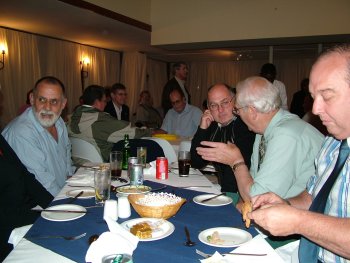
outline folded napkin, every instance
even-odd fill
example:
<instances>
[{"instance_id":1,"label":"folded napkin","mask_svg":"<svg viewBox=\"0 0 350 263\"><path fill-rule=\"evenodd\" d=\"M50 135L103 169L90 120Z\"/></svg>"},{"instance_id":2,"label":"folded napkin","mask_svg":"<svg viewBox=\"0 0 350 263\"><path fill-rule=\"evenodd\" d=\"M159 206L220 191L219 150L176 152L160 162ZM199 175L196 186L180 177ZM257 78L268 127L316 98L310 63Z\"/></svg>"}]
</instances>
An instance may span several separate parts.
<instances>
[{"instance_id":1,"label":"folded napkin","mask_svg":"<svg viewBox=\"0 0 350 263\"><path fill-rule=\"evenodd\" d=\"M102 258L107 255L118 254L127 254L132 255L138 244L139 239L121 226L111 218L105 216L104 220L106 221L109 228L110 232L106 232L102 233L96 241L91 244L86 254L85 258L86 262L98 263L102 262Z\"/></svg>"},{"instance_id":2,"label":"folded napkin","mask_svg":"<svg viewBox=\"0 0 350 263\"><path fill-rule=\"evenodd\" d=\"M30 225L28 225L20 227L13 229L9 238L8 243L13 244L14 247L16 247L19 242L29 230L32 226L32 224Z\"/></svg>"},{"instance_id":3,"label":"folded napkin","mask_svg":"<svg viewBox=\"0 0 350 263\"><path fill-rule=\"evenodd\" d=\"M267 254L266 256L251 256L243 255L245 256L233 255L227 255L223 256L218 253L207 259L201 260L202 263L220 263L224 262L231 263L281 263L285 262L282 259L269 244L265 241L263 237L258 235L248 242L242 245L233 251L232 252L244 253Z\"/></svg>"},{"instance_id":4,"label":"folded napkin","mask_svg":"<svg viewBox=\"0 0 350 263\"><path fill-rule=\"evenodd\" d=\"M93 170L83 169L79 169L73 176L66 181L68 183L72 185L79 185L90 186L94 186L94 172Z\"/></svg>"},{"instance_id":5,"label":"folded napkin","mask_svg":"<svg viewBox=\"0 0 350 263\"><path fill-rule=\"evenodd\" d=\"M144 178L147 179L154 179L156 176L156 161L153 161L149 163L149 167L145 168L143 170L144 174Z\"/></svg>"}]
</instances>

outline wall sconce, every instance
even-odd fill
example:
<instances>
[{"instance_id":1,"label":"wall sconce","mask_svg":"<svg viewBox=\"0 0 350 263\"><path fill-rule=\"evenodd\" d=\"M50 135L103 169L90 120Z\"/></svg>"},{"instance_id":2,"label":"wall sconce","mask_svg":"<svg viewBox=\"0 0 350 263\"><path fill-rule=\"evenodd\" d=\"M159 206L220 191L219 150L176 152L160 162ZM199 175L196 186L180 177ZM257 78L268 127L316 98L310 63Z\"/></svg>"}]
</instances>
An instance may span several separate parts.
<instances>
[{"instance_id":1,"label":"wall sconce","mask_svg":"<svg viewBox=\"0 0 350 263\"><path fill-rule=\"evenodd\" d=\"M89 77L88 76L88 70L87 70L90 63L90 62L89 58L86 57L84 58L80 61L80 68L81 78L82 92L84 92L85 84L85 78Z\"/></svg>"},{"instance_id":2,"label":"wall sconce","mask_svg":"<svg viewBox=\"0 0 350 263\"><path fill-rule=\"evenodd\" d=\"M4 67L5 59L4 60L5 56L5 51L3 48L1 52L1 57L2 57L0 61L0 69L1 71Z\"/></svg>"}]
</instances>

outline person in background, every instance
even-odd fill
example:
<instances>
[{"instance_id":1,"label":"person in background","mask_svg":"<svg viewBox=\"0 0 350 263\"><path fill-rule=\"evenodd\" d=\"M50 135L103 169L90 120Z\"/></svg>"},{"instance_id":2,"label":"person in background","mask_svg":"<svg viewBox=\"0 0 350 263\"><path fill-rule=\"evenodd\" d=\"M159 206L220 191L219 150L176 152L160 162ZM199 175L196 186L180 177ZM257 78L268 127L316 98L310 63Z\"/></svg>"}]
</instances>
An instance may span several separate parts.
<instances>
[{"instance_id":1,"label":"person in background","mask_svg":"<svg viewBox=\"0 0 350 263\"><path fill-rule=\"evenodd\" d=\"M111 88L110 93L111 99L112 100L107 103L105 108L103 110L119 120L123 120L128 122L130 121L129 114L129 108L126 104L126 100L127 96L126 88L123 84L119 83L115 83Z\"/></svg>"},{"instance_id":2,"label":"person in background","mask_svg":"<svg viewBox=\"0 0 350 263\"><path fill-rule=\"evenodd\" d=\"M286 200L272 193L257 196L252 199L254 211L247 216L275 236L284 236L296 233L303 236L299 246L299 263L322 262L327 263L348 262L350 258L350 212L350 199L349 195L350 187L350 164L349 160L350 128L349 116L350 112L350 86L349 82L350 70L350 44L342 44L328 49L320 55L311 69L309 90L314 100L312 112L320 117L330 135L325 140L316 160L316 171L310 179L306 189L300 194Z\"/></svg>"},{"instance_id":3,"label":"person in background","mask_svg":"<svg viewBox=\"0 0 350 263\"><path fill-rule=\"evenodd\" d=\"M248 128L240 118L241 117L233 115L233 110L235 103L235 94L231 91L229 86L225 84L215 84L208 89L208 109L204 111L200 124L192 140L191 149L191 166L200 169L207 165L209 162L205 160L197 153L196 148L200 146L201 141L210 141L228 143L228 142L235 143L242 152L246 164L249 168L255 134L249 131ZM229 165L214 162L213 164L218 174L218 180L221 186L221 191L237 193L238 190L236 181L232 170Z\"/></svg>"},{"instance_id":4,"label":"person in background","mask_svg":"<svg viewBox=\"0 0 350 263\"><path fill-rule=\"evenodd\" d=\"M104 161L109 161L109 155L113 146L113 144L120 140L123 140L125 134L129 134L129 138L139 138L143 136L152 136L151 131L147 129L132 128L130 122L118 120L110 115L110 114L103 111L106 105L106 99L105 90L103 87L96 85L90 85L84 90L83 97L84 104L76 109L73 113L67 125L69 136L82 139L94 145L95 147L101 155ZM78 164L81 160L73 160Z\"/></svg>"},{"instance_id":5,"label":"person in background","mask_svg":"<svg viewBox=\"0 0 350 263\"><path fill-rule=\"evenodd\" d=\"M19 108L17 115L21 115L27 108L31 107L30 100L30 95L33 91L33 89L31 89L27 92L26 97L26 103Z\"/></svg>"},{"instance_id":6,"label":"person in background","mask_svg":"<svg viewBox=\"0 0 350 263\"><path fill-rule=\"evenodd\" d=\"M188 73L188 68L186 63L184 62L178 62L173 64L173 69L172 74L173 72L174 77L169 80L166 84L163 89L162 96L162 104L164 117L168 111L172 108L172 106L169 95L170 95L171 91L175 89L180 89L184 95L185 99L188 104L191 104L191 98L190 94L186 88L185 83L187 79Z\"/></svg>"},{"instance_id":7,"label":"person in background","mask_svg":"<svg viewBox=\"0 0 350 263\"><path fill-rule=\"evenodd\" d=\"M291 104L290 111L290 112L295 114L299 116L301 118L303 118L304 114L309 110L304 109L304 101L305 97L307 97L309 93L308 89L309 85L309 78L305 78L301 81L300 86L300 90L295 93L294 93Z\"/></svg>"},{"instance_id":8,"label":"person in background","mask_svg":"<svg viewBox=\"0 0 350 263\"><path fill-rule=\"evenodd\" d=\"M251 131L256 133L251 160L251 166L249 170L238 145L204 141L200 144L211 148L197 147L198 154L205 160L223 163L232 166L238 185L239 193L244 201L249 201L253 196L268 192L274 192L286 198L294 196L304 190L308 180L315 170L314 160L321 146L324 136L316 129L293 114L280 108L281 102L278 89L269 81L261 77L251 77L237 84L236 104L233 112L239 115Z\"/></svg>"},{"instance_id":9,"label":"person in background","mask_svg":"<svg viewBox=\"0 0 350 263\"><path fill-rule=\"evenodd\" d=\"M65 88L62 82L56 78L49 75L38 80L35 85L32 93L30 96L31 107L8 124L3 131L2 134L22 162L26 167L45 188L49 192L55 197L63 187L68 176L73 175L73 169L71 161L71 146L65 124L60 116L66 104Z\"/></svg>"},{"instance_id":10,"label":"person in background","mask_svg":"<svg viewBox=\"0 0 350 263\"><path fill-rule=\"evenodd\" d=\"M184 95L180 89L175 89L171 91L169 96L171 104L173 105L173 108L169 110L165 116L161 129L166 132L171 134L175 134L182 137L190 137L194 135L198 127L202 115L202 111L198 108L194 106L187 103Z\"/></svg>"},{"instance_id":11,"label":"person in background","mask_svg":"<svg viewBox=\"0 0 350 263\"><path fill-rule=\"evenodd\" d=\"M275 65L271 63L266 63L261 67L260 76L263 77L269 81L275 86L277 87L279 91L282 104L281 103L281 108L288 110L288 104L287 99L286 88L283 82L276 80L276 77L277 73Z\"/></svg>"},{"instance_id":12,"label":"person in background","mask_svg":"<svg viewBox=\"0 0 350 263\"><path fill-rule=\"evenodd\" d=\"M153 107L153 103L151 95L149 91L145 90L140 93L139 102L136 113L134 115L134 120L135 126L140 127L155 128L159 128L162 124L162 119L158 111Z\"/></svg>"}]
</instances>

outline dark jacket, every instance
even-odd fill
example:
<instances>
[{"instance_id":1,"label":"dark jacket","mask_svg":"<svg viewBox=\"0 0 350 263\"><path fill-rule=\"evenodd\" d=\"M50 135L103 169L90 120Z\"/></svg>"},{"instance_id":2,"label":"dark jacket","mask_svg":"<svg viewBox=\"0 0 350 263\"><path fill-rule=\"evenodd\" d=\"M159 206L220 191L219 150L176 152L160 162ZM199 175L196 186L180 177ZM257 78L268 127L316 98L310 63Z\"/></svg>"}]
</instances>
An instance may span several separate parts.
<instances>
[{"instance_id":1,"label":"dark jacket","mask_svg":"<svg viewBox=\"0 0 350 263\"><path fill-rule=\"evenodd\" d=\"M110 114L112 116L116 118L117 118L117 114L112 101L109 101L106 106L104 110L104 112L106 112ZM121 120L127 121L130 122L129 113L129 107L126 105L122 105Z\"/></svg>"},{"instance_id":2,"label":"dark jacket","mask_svg":"<svg viewBox=\"0 0 350 263\"><path fill-rule=\"evenodd\" d=\"M255 134L247 129L248 128L241 119L238 117L228 125L220 128L217 122L212 122L210 126L206 129L202 129L199 127L192 140L191 151L191 163L192 167L200 169L207 165L208 161L204 160L197 154L196 147L200 147L200 141L228 142L234 142L240 150L247 166L250 167L252 150L255 138ZM218 163L212 163L218 173L218 179L222 188L221 191L226 192L238 192L237 182L230 166Z\"/></svg>"},{"instance_id":3,"label":"dark jacket","mask_svg":"<svg viewBox=\"0 0 350 263\"><path fill-rule=\"evenodd\" d=\"M15 153L5 140L1 134L0 137L0 181L0 205L1 209L0 218L0 261L2 261L13 247L7 243L11 231L15 228L34 223L34 222L41 213L31 211L32 208L38 205L45 209L54 197L35 179L35 176L29 172L21 162Z\"/></svg>"},{"instance_id":4,"label":"dark jacket","mask_svg":"<svg viewBox=\"0 0 350 263\"><path fill-rule=\"evenodd\" d=\"M169 80L166 84L163 89L162 98L162 107L164 111L164 117L168 111L168 110L172 108L172 104L171 104L169 96L172 90L177 89L183 90L182 89L177 80L176 80L174 76L173 78ZM188 100L187 103L190 104L191 104L191 98L190 94L186 88L185 89L188 96Z\"/></svg>"}]
</instances>

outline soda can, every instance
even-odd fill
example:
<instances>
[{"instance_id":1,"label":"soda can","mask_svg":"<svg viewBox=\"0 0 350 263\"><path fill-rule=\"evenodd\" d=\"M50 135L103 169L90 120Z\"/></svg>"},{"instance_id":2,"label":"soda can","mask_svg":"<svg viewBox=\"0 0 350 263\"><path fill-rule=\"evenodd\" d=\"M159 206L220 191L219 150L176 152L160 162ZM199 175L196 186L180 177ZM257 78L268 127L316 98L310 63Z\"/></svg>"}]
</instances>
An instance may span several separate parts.
<instances>
[{"instance_id":1,"label":"soda can","mask_svg":"<svg viewBox=\"0 0 350 263\"><path fill-rule=\"evenodd\" d=\"M103 257L102 259L102 263L133 263L132 256L128 254L111 254L113 255L108 255Z\"/></svg>"},{"instance_id":2,"label":"soda can","mask_svg":"<svg viewBox=\"0 0 350 263\"><path fill-rule=\"evenodd\" d=\"M156 162L156 179L163 180L169 179L168 178L168 161L166 157L157 157Z\"/></svg>"},{"instance_id":3,"label":"soda can","mask_svg":"<svg viewBox=\"0 0 350 263\"><path fill-rule=\"evenodd\" d=\"M130 173L130 185L142 185L143 183L143 176L144 178L143 172L143 168L142 164L134 164L131 166Z\"/></svg>"},{"instance_id":4,"label":"soda can","mask_svg":"<svg viewBox=\"0 0 350 263\"><path fill-rule=\"evenodd\" d=\"M131 172L131 166L138 163L138 158L136 157L129 157L128 160L128 168L127 175L130 180Z\"/></svg>"}]
</instances>

